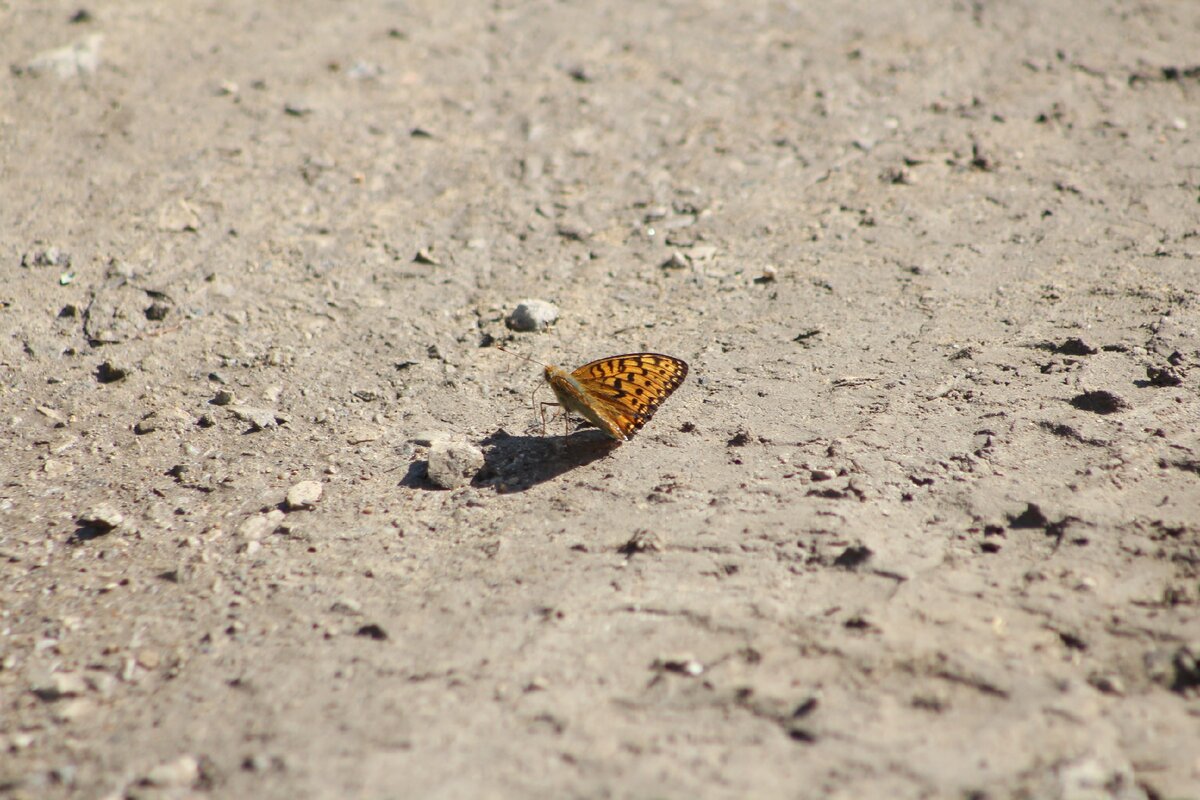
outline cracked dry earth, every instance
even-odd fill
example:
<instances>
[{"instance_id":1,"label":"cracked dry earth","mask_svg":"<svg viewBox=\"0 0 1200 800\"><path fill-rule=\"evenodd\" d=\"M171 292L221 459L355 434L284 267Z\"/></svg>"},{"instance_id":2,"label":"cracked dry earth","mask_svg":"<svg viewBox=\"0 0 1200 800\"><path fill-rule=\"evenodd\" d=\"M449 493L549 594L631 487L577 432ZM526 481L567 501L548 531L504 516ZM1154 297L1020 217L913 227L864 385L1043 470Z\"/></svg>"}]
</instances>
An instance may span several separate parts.
<instances>
[{"instance_id":1,"label":"cracked dry earth","mask_svg":"<svg viewBox=\"0 0 1200 800\"><path fill-rule=\"evenodd\" d=\"M0 796L17 798L366 797L1200 798L1200 143L1200 4L1173 2L616 2L111 2L93 5L15 0L0 9L0 469ZM528 401L542 370L491 346L569 368L606 355L651 350L687 360L689 378L628 444L552 418L545 434ZM558 320L540 332L511 331L505 320L528 297L555 304Z\"/></svg>"}]
</instances>

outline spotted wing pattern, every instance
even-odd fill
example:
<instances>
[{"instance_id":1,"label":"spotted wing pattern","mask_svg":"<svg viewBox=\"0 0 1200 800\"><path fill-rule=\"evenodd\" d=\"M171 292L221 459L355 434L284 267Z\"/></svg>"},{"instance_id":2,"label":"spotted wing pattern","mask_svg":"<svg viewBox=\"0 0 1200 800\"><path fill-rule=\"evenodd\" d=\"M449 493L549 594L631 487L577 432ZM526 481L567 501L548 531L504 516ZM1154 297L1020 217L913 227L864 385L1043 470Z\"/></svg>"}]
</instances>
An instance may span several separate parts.
<instances>
[{"instance_id":1,"label":"spotted wing pattern","mask_svg":"<svg viewBox=\"0 0 1200 800\"><path fill-rule=\"evenodd\" d=\"M682 384L688 372L688 365L680 359L656 353L636 353L605 358L588 363L573 371L571 375L586 392L585 400L594 412L620 432L622 438L627 438L647 423L664 400Z\"/></svg>"}]
</instances>

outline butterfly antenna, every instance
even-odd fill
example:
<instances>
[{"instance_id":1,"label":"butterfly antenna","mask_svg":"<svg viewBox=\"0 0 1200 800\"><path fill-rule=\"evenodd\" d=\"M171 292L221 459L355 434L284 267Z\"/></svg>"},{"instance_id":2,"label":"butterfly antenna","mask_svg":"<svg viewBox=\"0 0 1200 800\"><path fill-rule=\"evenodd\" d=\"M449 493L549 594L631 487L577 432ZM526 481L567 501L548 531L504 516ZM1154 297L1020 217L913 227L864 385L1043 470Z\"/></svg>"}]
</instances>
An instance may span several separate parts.
<instances>
[{"instance_id":1,"label":"butterfly antenna","mask_svg":"<svg viewBox=\"0 0 1200 800\"><path fill-rule=\"evenodd\" d=\"M526 355L518 353L508 350L500 345L496 344L494 348L506 353L544 367L546 365Z\"/></svg>"}]
</instances>

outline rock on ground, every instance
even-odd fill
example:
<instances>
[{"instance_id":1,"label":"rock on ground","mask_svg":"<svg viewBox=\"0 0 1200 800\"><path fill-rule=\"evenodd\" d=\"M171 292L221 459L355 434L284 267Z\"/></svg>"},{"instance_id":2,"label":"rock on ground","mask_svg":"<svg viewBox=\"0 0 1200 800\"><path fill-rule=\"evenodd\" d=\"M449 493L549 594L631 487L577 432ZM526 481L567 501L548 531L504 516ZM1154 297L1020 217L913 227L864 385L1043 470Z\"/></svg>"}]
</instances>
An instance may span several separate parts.
<instances>
[{"instance_id":1,"label":"rock on ground","mask_svg":"<svg viewBox=\"0 0 1200 800\"><path fill-rule=\"evenodd\" d=\"M430 448L428 462L428 475L431 482L444 489L452 489L468 485L474 477L484 465L484 454L476 447L467 443L442 440L436 440Z\"/></svg>"}]
</instances>

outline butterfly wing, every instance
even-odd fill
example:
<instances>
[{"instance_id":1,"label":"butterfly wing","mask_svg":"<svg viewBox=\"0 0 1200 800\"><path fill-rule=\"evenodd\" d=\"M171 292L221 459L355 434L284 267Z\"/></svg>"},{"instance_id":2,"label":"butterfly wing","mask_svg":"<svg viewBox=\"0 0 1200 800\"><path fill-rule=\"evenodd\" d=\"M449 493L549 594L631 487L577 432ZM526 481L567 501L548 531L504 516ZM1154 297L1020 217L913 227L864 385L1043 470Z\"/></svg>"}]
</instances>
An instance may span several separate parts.
<instances>
[{"instance_id":1,"label":"butterfly wing","mask_svg":"<svg viewBox=\"0 0 1200 800\"><path fill-rule=\"evenodd\" d=\"M570 374L584 390L593 410L621 434L621 438L627 438L646 424L664 400L682 384L688 372L688 365L680 359L656 353L635 353L600 359L583 365ZM612 430L605 430L612 436Z\"/></svg>"}]
</instances>

